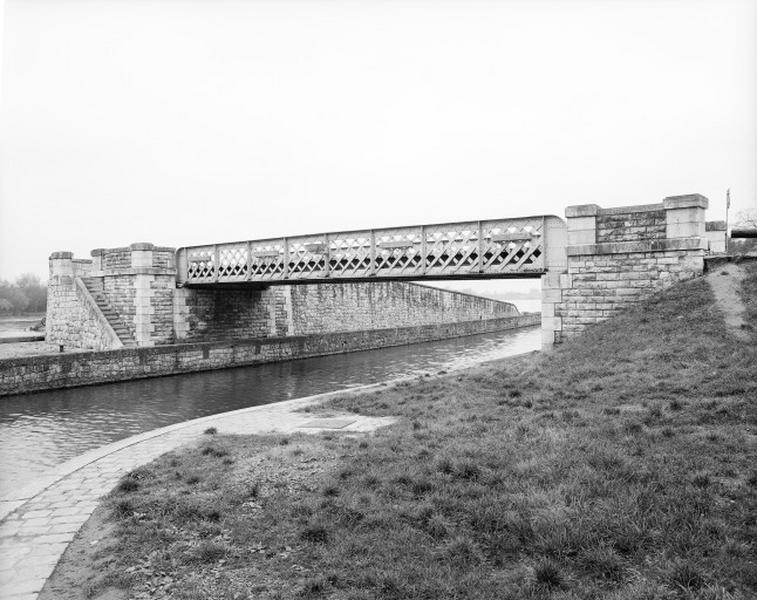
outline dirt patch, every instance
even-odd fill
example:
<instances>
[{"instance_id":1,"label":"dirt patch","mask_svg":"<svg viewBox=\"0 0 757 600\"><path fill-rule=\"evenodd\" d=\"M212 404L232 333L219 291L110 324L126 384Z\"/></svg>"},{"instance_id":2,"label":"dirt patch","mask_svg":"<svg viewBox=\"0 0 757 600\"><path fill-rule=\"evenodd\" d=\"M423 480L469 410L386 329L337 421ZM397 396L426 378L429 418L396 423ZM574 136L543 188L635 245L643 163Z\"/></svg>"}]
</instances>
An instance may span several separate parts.
<instances>
[{"instance_id":1,"label":"dirt patch","mask_svg":"<svg viewBox=\"0 0 757 600\"><path fill-rule=\"evenodd\" d=\"M724 266L716 272L709 274L706 279L715 296L718 306L724 314L727 330L736 338L745 341L749 341L750 337L746 320L746 308L738 293L744 277L744 271L739 265L731 263Z\"/></svg>"}]
</instances>

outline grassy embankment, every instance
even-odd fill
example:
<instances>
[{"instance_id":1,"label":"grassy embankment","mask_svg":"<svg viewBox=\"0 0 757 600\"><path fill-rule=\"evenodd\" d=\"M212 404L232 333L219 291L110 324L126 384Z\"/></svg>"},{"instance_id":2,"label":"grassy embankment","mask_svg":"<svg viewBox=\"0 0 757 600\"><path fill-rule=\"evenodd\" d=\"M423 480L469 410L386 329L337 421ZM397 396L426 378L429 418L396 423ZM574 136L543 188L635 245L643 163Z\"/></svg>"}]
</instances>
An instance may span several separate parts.
<instances>
[{"instance_id":1,"label":"grassy embankment","mask_svg":"<svg viewBox=\"0 0 757 600\"><path fill-rule=\"evenodd\" d=\"M466 373L431 379L333 402L330 407L367 414L401 416L399 423L362 438L331 433L314 436L255 438L209 436L197 449L167 455L123 480L104 508L116 524L114 541L98 553L99 578L89 583L92 596L111 586L132 586L133 592L182 598L565 598L755 598L757 589L757 347L729 338L706 281L698 280L677 287L548 354L511 359ZM752 325L757 325L757 268L752 265L742 291Z\"/></svg>"}]
</instances>

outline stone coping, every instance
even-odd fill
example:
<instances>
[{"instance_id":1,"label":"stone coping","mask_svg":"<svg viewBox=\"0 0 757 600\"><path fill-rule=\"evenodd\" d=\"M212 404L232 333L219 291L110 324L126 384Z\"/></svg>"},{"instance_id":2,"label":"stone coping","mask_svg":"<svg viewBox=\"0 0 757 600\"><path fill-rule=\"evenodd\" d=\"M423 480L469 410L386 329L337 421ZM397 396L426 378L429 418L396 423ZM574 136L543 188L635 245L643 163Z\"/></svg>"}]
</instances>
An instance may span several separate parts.
<instances>
[{"instance_id":1,"label":"stone coping","mask_svg":"<svg viewBox=\"0 0 757 600\"><path fill-rule=\"evenodd\" d=\"M663 201L664 208L667 210L689 208L700 208L707 209L709 204L708 198L698 193L691 194L681 195L666 197Z\"/></svg>"},{"instance_id":2,"label":"stone coping","mask_svg":"<svg viewBox=\"0 0 757 600\"><path fill-rule=\"evenodd\" d=\"M109 268L106 270L95 271L85 276L88 277L111 277L137 275L168 275L176 277L176 269L172 267L167 268L161 267L127 267L125 268Z\"/></svg>"},{"instance_id":3,"label":"stone coping","mask_svg":"<svg viewBox=\"0 0 757 600\"><path fill-rule=\"evenodd\" d=\"M570 206L566 208L566 217L570 218L594 216L608 215L655 211L664 210L663 202L653 204L637 205L603 208L595 204L581 205Z\"/></svg>"},{"instance_id":4,"label":"stone coping","mask_svg":"<svg viewBox=\"0 0 757 600\"><path fill-rule=\"evenodd\" d=\"M572 218L605 215L662 210L670 210L688 208L708 208L709 201L706 197L700 194L689 194L683 195L666 197L661 203L604 208L594 204L574 205L566 207L565 212L566 218Z\"/></svg>"},{"instance_id":5,"label":"stone coping","mask_svg":"<svg viewBox=\"0 0 757 600\"><path fill-rule=\"evenodd\" d=\"M92 257L102 256L106 254L136 251L151 251L158 252L175 253L176 249L172 247L157 246L148 242L137 242L124 247L108 248L94 248L90 253Z\"/></svg>"},{"instance_id":6,"label":"stone coping","mask_svg":"<svg viewBox=\"0 0 757 600\"><path fill-rule=\"evenodd\" d=\"M605 243L567 246L567 256L615 254L658 252L685 250L707 250L709 246L707 238L691 237L689 238L678 238L661 240Z\"/></svg>"}]
</instances>

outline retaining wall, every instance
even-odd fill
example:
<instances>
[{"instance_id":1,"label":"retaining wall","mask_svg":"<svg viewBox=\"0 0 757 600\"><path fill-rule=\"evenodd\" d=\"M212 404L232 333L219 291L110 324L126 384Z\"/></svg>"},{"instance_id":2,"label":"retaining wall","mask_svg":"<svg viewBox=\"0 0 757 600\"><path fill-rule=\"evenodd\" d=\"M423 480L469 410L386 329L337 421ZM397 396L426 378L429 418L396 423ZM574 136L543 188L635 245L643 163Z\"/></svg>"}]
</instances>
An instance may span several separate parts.
<instances>
[{"instance_id":1,"label":"retaining wall","mask_svg":"<svg viewBox=\"0 0 757 600\"><path fill-rule=\"evenodd\" d=\"M294 328L293 334L298 335L337 331L371 329L452 323L465 321L517 316L519 312L513 304L411 283L392 281L383 282L304 285L290 287L292 323Z\"/></svg>"},{"instance_id":2,"label":"retaining wall","mask_svg":"<svg viewBox=\"0 0 757 600\"><path fill-rule=\"evenodd\" d=\"M514 317L430 325L275 338L262 338L220 342L202 342L90 352L56 354L0 360L0 396L21 393L200 371L257 364L393 346L472 335L535 325L540 324L540 314L530 314Z\"/></svg>"},{"instance_id":3,"label":"retaining wall","mask_svg":"<svg viewBox=\"0 0 757 600\"><path fill-rule=\"evenodd\" d=\"M432 325L516 316L520 313L513 304L407 282L379 281L375 282L315 284L271 287L263 290L219 288L180 288L176 290L175 327L178 340L208 341L257 337L270 337Z\"/></svg>"}]
</instances>

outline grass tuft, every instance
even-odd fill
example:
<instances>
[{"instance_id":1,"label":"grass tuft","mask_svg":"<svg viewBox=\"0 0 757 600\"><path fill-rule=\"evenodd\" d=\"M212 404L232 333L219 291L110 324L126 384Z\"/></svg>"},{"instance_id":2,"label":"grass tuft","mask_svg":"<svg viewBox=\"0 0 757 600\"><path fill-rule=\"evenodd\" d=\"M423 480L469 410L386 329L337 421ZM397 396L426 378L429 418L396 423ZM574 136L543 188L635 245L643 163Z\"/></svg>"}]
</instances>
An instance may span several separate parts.
<instances>
[{"instance_id":1,"label":"grass tuft","mask_svg":"<svg viewBox=\"0 0 757 600\"><path fill-rule=\"evenodd\" d=\"M534 578L537 585L552 589L563 587L564 579L559 567L556 563L550 560L542 560L534 567Z\"/></svg>"},{"instance_id":2,"label":"grass tuft","mask_svg":"<svg viewBox=\"0 0 757 600\"><path fill-rule=\"evenodd\" d=\"M139 489L139 482L131 476L127 476L120 481L117 487L118 492L126 493L133 492Z\"/></svg>"},{"instance_id":3,"label":"grass tuft","mask_svg":"<svg viewBox=\"0 0 757 600\"><path fill-rule=\"evenodd\" d=\"M229 452L225 449L210 445L207 445L201 451L202 456L210 456L218 458L224 457L228 456Z\"/></svg>"},{"instance_id":4,"label":"grass tuft","mask_svg":"<svg viewBox=\"0 0 757 600\"><path fill-rule=\"evenodd\" d=\"M124 519L130 517L134 514L134 507L133 503L129 500L118 500L113 507L113 513L117 519Z\"/></svg>"},{"instance_id":5,"label":"grass tuft","mask_svg":"<svg viewBox=\"0 0 757 600\"><path fill-rule=\"evenodd\" d=\"M669 570L669 582L673 587L685 592L695 592L704 586L705 580L700 570L694 565L686 560L679 560L674 563Z\"/></svg>"},{"instance_id":6,"label":"grass tuft","mask_svg":"<svg viewBox=\"0 0 757 600\"><path fill-rule=\"evenodd\" d=\"M324 544L328 542L329 537L327 529L322 524L310 524L300 532L300 537L301 539L308 542L320 544Z\"/></svg>"},{"instance_id":7,"label":"grass tuft","mask_svg":"<svg viewBox=\"0 0 757 600\"><path fill-rule=\"evenodd\" d=\"M212 541L202 541L194 551L193 556L194 561L204 564L213 563L223 558L227 554L227 549L225 545Z\"/></svg>"}]
</instances>

